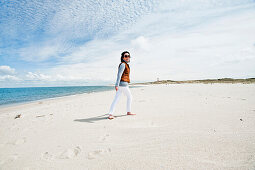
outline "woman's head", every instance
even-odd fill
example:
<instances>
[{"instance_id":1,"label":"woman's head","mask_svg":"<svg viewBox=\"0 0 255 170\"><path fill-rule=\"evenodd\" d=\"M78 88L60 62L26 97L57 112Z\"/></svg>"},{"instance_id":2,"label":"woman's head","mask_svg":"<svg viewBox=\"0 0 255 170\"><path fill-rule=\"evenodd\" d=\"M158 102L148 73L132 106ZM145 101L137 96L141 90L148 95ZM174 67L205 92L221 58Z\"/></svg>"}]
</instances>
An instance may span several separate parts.
<instances>
[{"instance_id":1,"label":"woman's head","mask_svg":"<svg viewBox=\"0 0 255 170\"><path fill-rule=\"evenodd\" d=\"M121 61L124 60L127 62L129 62L131 57L130 58L130 53L127 51L125 51L121 53Z\"/></svg>"}]
</instances>

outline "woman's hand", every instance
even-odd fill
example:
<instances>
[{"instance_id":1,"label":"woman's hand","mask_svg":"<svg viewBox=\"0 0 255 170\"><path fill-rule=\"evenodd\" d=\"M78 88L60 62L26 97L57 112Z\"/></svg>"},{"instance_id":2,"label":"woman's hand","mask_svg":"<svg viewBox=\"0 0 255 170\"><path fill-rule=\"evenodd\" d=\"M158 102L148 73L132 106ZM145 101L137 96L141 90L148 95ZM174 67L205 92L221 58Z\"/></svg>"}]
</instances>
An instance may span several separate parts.
<instances>
[{"instance_id":1,"label":"woman's hand","mask_svg":"<svg viewBox=\"0 0 255 170\"><path fill-rule=\"evenodd\" d=\"M118 90L118 86L115 86L116 92Z\"/></svg>"}]
</instances>

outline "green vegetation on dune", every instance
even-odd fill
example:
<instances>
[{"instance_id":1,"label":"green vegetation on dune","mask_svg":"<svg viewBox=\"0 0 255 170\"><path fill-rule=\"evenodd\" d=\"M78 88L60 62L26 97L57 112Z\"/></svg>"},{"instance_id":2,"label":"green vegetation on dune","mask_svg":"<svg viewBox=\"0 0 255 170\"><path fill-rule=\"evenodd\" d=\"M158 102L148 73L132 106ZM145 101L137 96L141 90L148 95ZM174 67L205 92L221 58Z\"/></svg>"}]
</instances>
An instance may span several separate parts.
<instances>
[{"instance_id":1,"label":"green vegetation on dune","mask_svg":"<svg viewBox=\"0 0 255 170\"><path fill-rule=\"evenodd\" d=\"M211 79L195 80L189 80L181 81L167 80L163 80L151 82L137 83L132 83L135 84L174 84L191 83L202 83L206 84L213 83L241 83L246 84L255 83L255 78L239 79L226 78L223 78L219 79Z\"/></svg>"}]
</instances>

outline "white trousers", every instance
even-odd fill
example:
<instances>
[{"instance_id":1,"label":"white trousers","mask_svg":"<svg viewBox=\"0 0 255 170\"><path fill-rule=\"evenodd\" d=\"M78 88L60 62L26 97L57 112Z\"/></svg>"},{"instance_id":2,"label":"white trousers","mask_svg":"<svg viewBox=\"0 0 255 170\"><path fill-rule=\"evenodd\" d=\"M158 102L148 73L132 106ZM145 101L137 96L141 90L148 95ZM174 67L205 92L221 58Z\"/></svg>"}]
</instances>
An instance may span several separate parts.
<instances>
[{"instance_id":1,"label":"white trousers","mask_svg":"<svg viewBox=\"0 0 255 170\"><path fill-rule=\"evenodd\" d=\"M120 98L122 93L124 93L126 95L127 99L127 103L126 108L127 112L131 112L131 108L132 96L130 92L129 86L118 86L118 91L117 89L116 94L110 108L109 114L110 116L110 114L113 115L116 105L118 102Z\"/></svg>"}]
</instances>

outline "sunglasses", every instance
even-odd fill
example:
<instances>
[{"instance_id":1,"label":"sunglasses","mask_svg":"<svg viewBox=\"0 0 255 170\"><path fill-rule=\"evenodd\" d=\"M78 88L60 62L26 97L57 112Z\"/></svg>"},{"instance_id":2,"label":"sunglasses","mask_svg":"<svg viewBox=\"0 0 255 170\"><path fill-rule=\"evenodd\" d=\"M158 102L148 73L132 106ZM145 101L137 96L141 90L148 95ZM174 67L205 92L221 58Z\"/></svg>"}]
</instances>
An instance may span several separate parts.
<instances>
[{"instance_id":1,"label":"sunglasses","mask_svg":"<svg viewBox=\"0 0 255 170\"><path fill-rule=\"evenodd\" d=\"M124 58L128 58L127 57L131 58L130 55L124 55Z\"/></svg>"}]
</instances>

